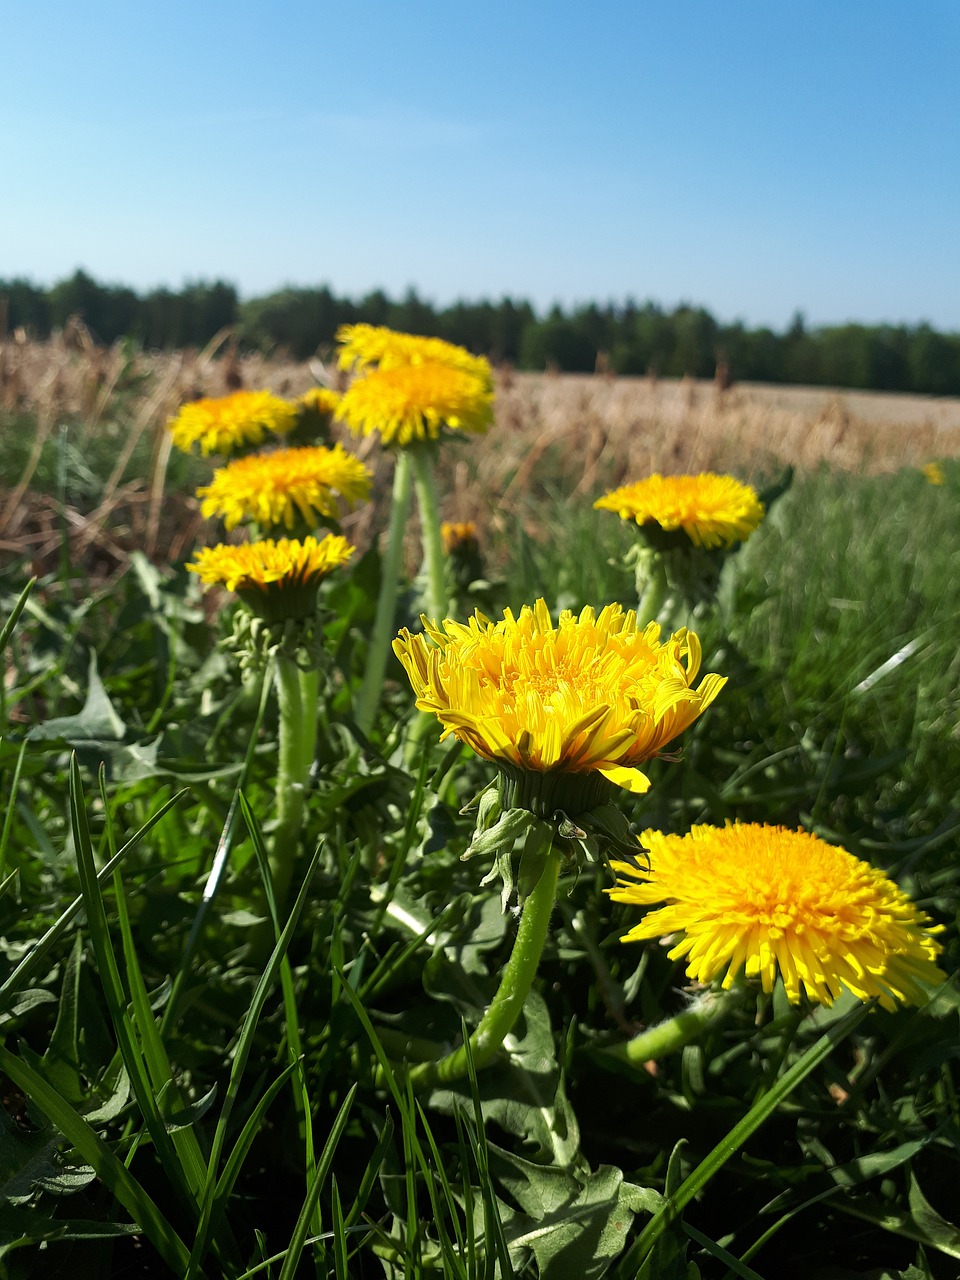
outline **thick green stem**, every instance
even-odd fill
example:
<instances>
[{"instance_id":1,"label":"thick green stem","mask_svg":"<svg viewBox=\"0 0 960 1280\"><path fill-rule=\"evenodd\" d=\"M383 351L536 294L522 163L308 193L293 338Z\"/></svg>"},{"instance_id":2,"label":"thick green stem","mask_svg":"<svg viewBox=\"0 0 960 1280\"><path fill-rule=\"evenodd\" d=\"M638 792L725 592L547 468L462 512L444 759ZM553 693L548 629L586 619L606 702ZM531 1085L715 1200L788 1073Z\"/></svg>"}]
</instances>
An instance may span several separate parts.
<instances>
[{"instance_id":1,"label":"thick green stem","mask_svg":"<svg viewBox=\"0 0 960 1280\"><path fill-rule=\"evenodd\" d=\"M519 1016L535 976L546 938L555 901L560 862L559 854L552 849L546 859L541 877L525 901L512 953L503 972L498 990L468 1042L477 1070L486 1066L498 1052ZM455 1080L467 1074L467 1046L462 1046L439 1061L420 1063L410 1070L409 1076L414 1089L424 1089Z\"/></svg>"},{"instance_id":2,"label":"thick green stem","mask_svg":"<svg viewBox=\"0 0 960 1280\"><path fill-rule=\"evenodd\" d=\"M652 621L658 621L667 604L671 601L672 592L667 576L664 554L650 549L638 562L636 586L638 595L637 620L641 627Z\"/></svg>"},{"instance_id":3,"label":"thick green stem","mask_svg":"<svg viewBox=\"0 0 960 1280\"><path fill-rule=\"evenodd\" d=\"M277 821L273 833L269 858L278 909L282 907L287 895L298 850L308 778L314 755L316 736L319 674L316 670L302 671L291 657L278 653L276 661L276 680L279 704L279 753L277 779Z\"/></svg>"},{"instance_id":4,"label":"thick green stem","mask_svg":"<svg viewBox=\"0 0 960 1280\"><path fill-rule=\"evenodd\" d=\"M413 467L413 474L420 516L421 536L427 575L428 589L425 612L430 619L442 620L447 613L449 602L446 579L446 563L443 548L434 466L435 446L425 444L410 450Z\"/></svg>"},{"instance_id":5,"label":"thick green stem","mask_svg":"<svg viewBox=\"0 0 960 1280\"><path fill-rule=\"evenodd\" d=\"M736 987L730 990L706 993L696 1004L661 1023L644 1031L629 1041L603 1050L603 1055L639 1068L651 1061L655 1061L681 1049L696 1039L709 1028L719 1025L743 998L742 990Z\"/></svg>"},{"instance_id":6,"label":"thick green stem","mask_svg":"<svg viewBox=\"0 0 960 1280\"><path fill-rule=\"evenodd\" d=\"M411 462L408 452L399 450L396 457L388 538L384 558L376 613L363 680L358 696L355 715L357 725L365 735L369 735L374 725L385 673L390 645L394 637L395 607L402 562L403 542L411 501Z\"/></svg>"},{"instance_id":7,"label":"thick green stem","mask_svg":"<svg viewBox=\"0 0 960 1280\"><path fill-rule=\"evenodd\" d=\"M303 719L302 755L301 764L303 777L306 782L316 757L317 734L321 728L326 729L328 721L325 703L321 703L320 690L322 671L317 667L312 666L299 671L299 679Z\"/></svg>"}]
</instances>

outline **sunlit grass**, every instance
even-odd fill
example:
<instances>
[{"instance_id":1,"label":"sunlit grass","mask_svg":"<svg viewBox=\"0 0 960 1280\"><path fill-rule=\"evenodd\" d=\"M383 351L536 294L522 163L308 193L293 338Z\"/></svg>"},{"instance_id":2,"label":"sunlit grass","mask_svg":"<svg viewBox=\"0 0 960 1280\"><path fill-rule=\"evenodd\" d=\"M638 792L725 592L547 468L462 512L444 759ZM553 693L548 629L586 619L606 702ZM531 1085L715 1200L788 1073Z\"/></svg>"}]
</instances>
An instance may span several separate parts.
<instances>
[{"instance_id":1,"label":"sunlit grass","mask_svg":"<svg viewBox=\"0 0 960 1280\"><path fill-rule=\"evenodd\" d=\"M391 664L368 726L353 713L368 651L382 562L372 550L324 584L323 709L312 766L297 774L303 815L285 827L276 807L283 712L233 602L208 600L184 567L194 541L174 520L176 492L204 482L209 466L161 458L146 429L115 484L166 476L150 558L129 548L141 534L103 503L116 463L115 442L79 426L74 456L52 431L28 480L32 497L99 521L102 543L71 523L21 526L55 545L26 597L32 542L0 561L3 682L0 700L0 1011L3 1114L0 1118L0 1264L15 1280L71 1274L218 1277L615 1277L952 1280L960 1245L951 1190L957 1179L956 999L950 985L920 1010L867 1011L845 996L833 1009L790 1006L780 985L765 997L747 985L722 1007L686 998L683 973L658 945L619 945L637 910L607 901L612 878L598 850L620 858L631 833L607 814L607 833L564 817L557 901L522 1015L491 1053L471 1043L513 950L517 897L540 853L521 819L500 839L490 792L469 810L493 769L415 713L399 664ZM946 930L942 967L957 971L960 734L960 468L945 459L939 486L912 465L874 475L827 469L802 472L720 577L716 606L695 619L707 669L730 677L718 700L675 745L679 758L649 761L650 796L622 798L620 819L674 831L731 818L802 826L884 868ZM473 467L508 498L479 521L485 576L448 583L458 617L478 603L491 616L544 597L552 610L633 603L632 527L592 507L611 460L598 436L594 492L580 456L557 437L530 468L492 433ZM630 1056L640 1030L663 1023L672 1048L653 1066ZM33 450L27 428L0 441L15 484ZM424 591L408 563L397 618L414 623ZM279 829L291 870L286 902L269 872ZM471 491L452 458L445 516ZM88 486L81 502L63 503L63 470ZM464 1046L440 1086L431 1067Z\"/></svg>"}]
</instances>

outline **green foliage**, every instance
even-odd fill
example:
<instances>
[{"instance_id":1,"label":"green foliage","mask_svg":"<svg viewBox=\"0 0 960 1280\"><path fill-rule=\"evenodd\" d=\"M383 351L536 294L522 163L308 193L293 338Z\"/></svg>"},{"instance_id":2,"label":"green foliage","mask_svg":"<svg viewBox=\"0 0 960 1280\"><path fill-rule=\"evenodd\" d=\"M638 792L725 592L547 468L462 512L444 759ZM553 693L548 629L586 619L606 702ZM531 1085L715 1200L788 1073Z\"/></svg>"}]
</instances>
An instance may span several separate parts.
<instances>
[{"instance_id":1,"label":"green foliage","mask_svg":"<svg viewBox=\"0 0 960 1280\"><path fill-rule=\"evenodd\" d=\"M77 1274L213 1277L570 1277L950 1280L956 1273L960 1236L951 1190L958 1178L957 995L949 985L923 1010L792 1009L781 994L743 997L650 1072L610 1050L689 1006L665 948L620 946L629 910L609 902L600 835L622 847L626 820L681 830L694 821L739 817L812 826L893 872L947 931L945 968L957 969L960 675L956 645L959 472L948 464L942 488L913 473L871 478L820 474L798 481L722 573L717 607L697 620L708 668L731 676L715 707L682 741L682 760L651 762L651 795L594 815L590 832L566 822L559 894L537 979L518 1019L486 1066L469 1046L513 948L515 891L526 892L547 823L498 811L489 767L456 743L420 733L405 689L389 681L372 733L360 736L351 718L382 568L375 552L323 592L329 679L287 911L270 881L279 722L269 677L242 674L224 640L234 632L229 608L210 627L184 574L135 559L128 573L92 595L77 579L45 578L25 591L19 565L0 576L0 780L6 800L0 832L0 1274L18 1280ZM629 526L547 490L539 542L510 533L492 553L504 574L496 609L545 595L552 608L630 600ZM415 1092L416 1070L464 1044L465 1074ZM418 743L412 768L404 764L405 736Z\"/></svg>"}]
</instances>

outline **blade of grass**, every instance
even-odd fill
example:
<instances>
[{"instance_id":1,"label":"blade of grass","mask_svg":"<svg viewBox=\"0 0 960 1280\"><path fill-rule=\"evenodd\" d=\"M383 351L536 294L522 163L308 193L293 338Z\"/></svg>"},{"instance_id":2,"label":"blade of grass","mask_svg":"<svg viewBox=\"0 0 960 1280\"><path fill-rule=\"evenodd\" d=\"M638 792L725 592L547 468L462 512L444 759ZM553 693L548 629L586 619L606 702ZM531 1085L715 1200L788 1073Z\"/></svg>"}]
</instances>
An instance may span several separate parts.
<instances>
[{"instance_id":1,"label":"blade of grass","mask_svg":"<svg viewBox=\"0 0 960 1280\"><path fill-rule=\"evenodd\" d=\"M404 1167L404 1181L406 1196L406 1227L404 1247L405 1274L411 1274L421 1252L420 1221L418 1207L415 1152L417 1148L416 1117L411 1090L407 1084L405 1104L401 1117L401 1132Z\"/></svg>"},{"instance_id":2,"label":"blade of grass","mask_svg":"<svg viewBox=\"0 0 960 1280\"><path fill-rule=\"evenodd\" d=\"M14 605L10 614L0 631L0 654L4 650L26 605L29 595L38 581L35 575L27 582Z\"/></svg>"},{"instance_id":3,"label":"blade of grass","mask_svg":"<svg viewBox=\"0 0 960 1280\"><path fill-rule=\"evenodd\" d=\"M0 1069L56 1126L85 1162L90 1165L151 1242L174 1274L183 1274L189 1255L184 1243L149 1195L98 1134L43 1077L4 1047L0 1045Z\"/></svg>"},{"instance_id":4,"label":"blade of grass","mask_svg":"<svg viewBox=\"0 0 960 1280\"><path fill-rule=\"evenodd\" d=\"M393 897L403 872L409 850L412 846L426 790L426 780L430 762L430 752L423 751L415 787L408 808L402 842L390 868L388 879L382 889L375 918L370 930L374 936L378 936L382 926L383 918Z\"/></svg>"},{"instance_id":5,"label":"blade of grass","mask_svg":"<svg viewBox=\"0 0 960 1280\"><path fill-rule=\"evenodd\" d=\"M485 1258L495 1256L499 1261L503 1280L512 1280L514 1273L493 1187L487 1156L485 1131L475 1061L466 1021L461 1019L461 1034L465 1050L467 1071L473 1105L475 1133L467 1116L463 1116L464 1125L477 1167L484 1212ZM491 1237L494 1248L490 1249Z\"/></svg>"},{"instance_id":6,"label":"blade of grass","mask_svg":"<svg viewBox=\"0 0 960 1280\"><path fill-rule=\"evenodd\" d=\"M467 1280L467 1273L463 1264L464 1242L460 1225L458 1207L443 1166L443 1161L424 1112L413 1096L412 1085L408 1078L408 1103L416 1110L432 1156L432 1165L427 1159L420 1143L416 1145L416 1158L421 1170L431 1204L441 1254L447 1275L458 1280ZM452 1222L456 1243L451 1239L446 1222L447 1217ZM443 1202L436 1189L439 1181Z\"/></svg>"},{"instance_id":7,"label":"blade of grass","mask_svg":"<svg viewBox=\"0 0 960 1280\"><path fill-rule=\"evenodd\" d=\"M21 744L8 793L7 804L0 841L0 882L4 879L6 871L6 853L15 810L20 777L27 744L26 738ZM0 652L2 652L2 645L0 645Z\"/></svg>"},{"instance_id":8,"label":"blade of grass","mask_svg":"<svg viewBox=\"0 0 960 1280\"><path fill-rule=\"evenodd\" d=\"M870 1005L862 1005L832 1025L769 1090L761 1097L665 1202L650 1220L622 1263L624 1274L636 1266L638 1280L647 1274L647 1263L656 1242L668 1227L678 1219L684 1208L720 1170L727 1161L793 1091L866 1016L870 1009Z\"/></svg>"},{"instance_id":9,"label":"blade of grass","mask_svg":"<svg viewBox=\"0 0 960 1280\"><path fill-rule=\"evenodd\" d=\"M683 1229L692 1240L703 1248L714 1257L728 1265L727 1276L736 1276L743 1280L764 1280L759 1274L740 1260L737 1259L725 1249L714 1241L691 1225L683 1222Z\"/></svg>"},{"instance_id":10,"label":"blade of grass","mask_svg":"<svg viewBox=\"0 0 960 1280\"><path fill-rule=\"evenodd\" d=\"M356 1082L348 1092L337 1114L319 1159L318 1164L296 1223L278 1280L293 1280L309 1233L309 1224L313 1220L316 1202L324 1181L329 1173L336 1148L345 1129L358 1087Z\"/></svg>"},{"instance_id":11,"label":"blade of grass","mask_svg":"<svg viewBox=\"0 0 960 1280\"><path fill-rule=\"evenodd\" d=\"M331 1232L333 1241L334 1263L336 1280L349 1280L348 1273L348 1262L344 1221L336 1176L333 1174L331 1189Z\"/></svg>"},{"instance_id":12,"label":"blade of grass","mask_svg":"<svg viewBox=\"0 0 960 1280\"><path fill-rule=\"evenodd\" d=\"M385 1155L393 1140L394 1126L390 1111L385 1111L384 1122L373 1153L369 1159L353 1202L345 1217L345 1229L351 1229L362 1214L368 1199L376 1183Z\"/></svg>"},{"instance_id":13,"label":"blade of grass","mask_svg":"<svg viewBox=\"0 0 960 1280\"><path fill-rule=\"evenodd\" d=\"M191 1189L190 1182L162 1118L132 1019L127 1008L128 1000L122 984L110 934L101 888L97 879L92 845L87 821L78 761L74 753L70 760L69 801L71 824L89 934L107 1007L132 1090L163 1167L171 1178L180 1197L196 1218L199 1212L199 1200Z\"/></svg>"},{"instance_id":14,"label":"blade of grass","mask_svg":"<svg viewBox=\"0 0 960 1280\"><path fill-rule=\"evenodd\" d=\"M179 1092L165 1047L157 1026L137 954L132 932L123 881L119 871L115 871L113 880L114 894L127 982L131 998L133 1023L154 1093L174 1103L179 1100ZM180 1161L194 1202L198 1204L206 1173L206 1167L196 1134L192 1127L177 1127L170 1135ZM115 856L115 838L106 786L105 767L101 764L99 775L99 784L109 851ZM160 1110L170 1114L169 1107Z\"/></svg>"},{"instance_id":15,"label":"blade of grass","mask_svg":"<svg viewBox=\"0 0 960 1280\"><path fill-rule=\"evenodd\" d=\"M48 954L84 906L84 897L82 893L72 902L0 985L0 1006L5 998L18 991L44 967ZM103 885L120 865L132 849L136 847L150 831L186 794L185 788L174 795L120 848L115 857L110 860L96 876L97 886Z\"/></svg>"},{"instance_id":16,"label":"blade of grass","mask_svg":"<svg viewBox=\"0 0 960 1280\"><path fill-rule=\"evenodd\" d=\"M284 954L280 970L288 1053L297 1070L297 1079L292 1082L294 1104L303 1141L307 1186L315 1174L315 1151L309 1092L303 1065L303 1053L292 971L288 957ZM241 810L253 845L265 891L266 900L273 927L275 940L280 937L280 925L275 891L269 865L269 856L259 823L245 795L240 795ZM311 1224L314 1235L321 1233L322 1225L318 1201L315 1222Z\"/></svg>"},{"instance_id":17,"label":"blade of grass","mask_svg":"<svg viewBox=\"0 0 960 1280\"><path fill-rule=\"evenodd\" d=\"M290 915L262 974L241 1027L234 1052L230 1076L211 1146L200 1216L195 1241L184 1280L192 1280L200 1275L199 1264L207 1249L207 1241L216 1228L216 1193L217 1172L224 1146L230 1117L239 1095L240 1084L253 1044L255 1031L266 1000L275 981L281 962L307 900L312 879L321 854L319 846L313 856Z\"/></svg>"},{"instance_id":18,"label":"blade of grass","mask_svg":"<svg viewBox=\"0 0 960 1280\"><path fill-rule=\"evenodd\" d=\"M254 1277L260 1275L275 1263L283 1261L288 1251L284 1250L275 1254L266 1257L254 1267L230 1279L233 1280L250 1280ZM326 1232L319 1236L308 1236L304 1242L305 1247L334 1238L332 1232ZM363 1233L366 1238L370 1236L370 1228L363 1226L343 1228L347 1234L358 1234ZM258 1239L262 1239L262 1233L257 1232ZM263 1251L263 1246L261 1242L261 1251Z\"/></svg>"},{"instance_id":19,"label":"blade of grass","mask_svg":"<svg viewBox=\"0 0 960 1280\"><path fill-rule=\"evenodd\" d=\"M295 1062L289 1064L260 1098L247 1119L236 1142L224 1163L223 1170L216 1186L216 1211L222 1212L230 1196L245 1159L257 1134L261 1122L268 1108L299 1065Z\"/></svg>"},{"instance_id":20,"label":"blade of grass","mask_svg":"<svg viewBox=\"0 0 960 1280\"><path fill-rule=\"evenodd\" d=\"M215 897L233 845L240 809L240 797L248 776L272 684L270 664L263 672L258 709L252 725L242 766L217 846L208 878L185 946L183 958L173 982L171 992L161 1023L161 1035L165 1035L174 1024L183 990L210 907Z\"/></svg>"}]
</instances>

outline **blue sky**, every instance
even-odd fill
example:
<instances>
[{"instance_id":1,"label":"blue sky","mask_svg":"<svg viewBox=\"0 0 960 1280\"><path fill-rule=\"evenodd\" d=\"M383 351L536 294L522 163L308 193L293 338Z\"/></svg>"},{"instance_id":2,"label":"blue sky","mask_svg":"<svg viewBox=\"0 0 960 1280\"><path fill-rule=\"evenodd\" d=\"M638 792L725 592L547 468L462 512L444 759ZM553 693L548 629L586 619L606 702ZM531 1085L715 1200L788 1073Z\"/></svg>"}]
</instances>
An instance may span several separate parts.
<instances>
[{"instance_id":1,"label":"blue sky","mask_svg":"<svg viewBox=\"0 0 960 1280\"><path fill-rule=\"evenodd\" d=\"M960 6L953 0L784 0L575 2L536 0L463 5L422 0L364 3L170 0L151 6L113 0L8 0L1 43L3 93L0 99L0 278L19 274L47 284L82 266L100 280L146 287L221 276L250 296L288 284L327 284L353 297L380 286L397 296L411 285L435 303L510 295L538 306L624 299L703 303L719 318L784 326L797 308L812 322L925 320L960 331Z\"/></svg>"}]
</instances>

